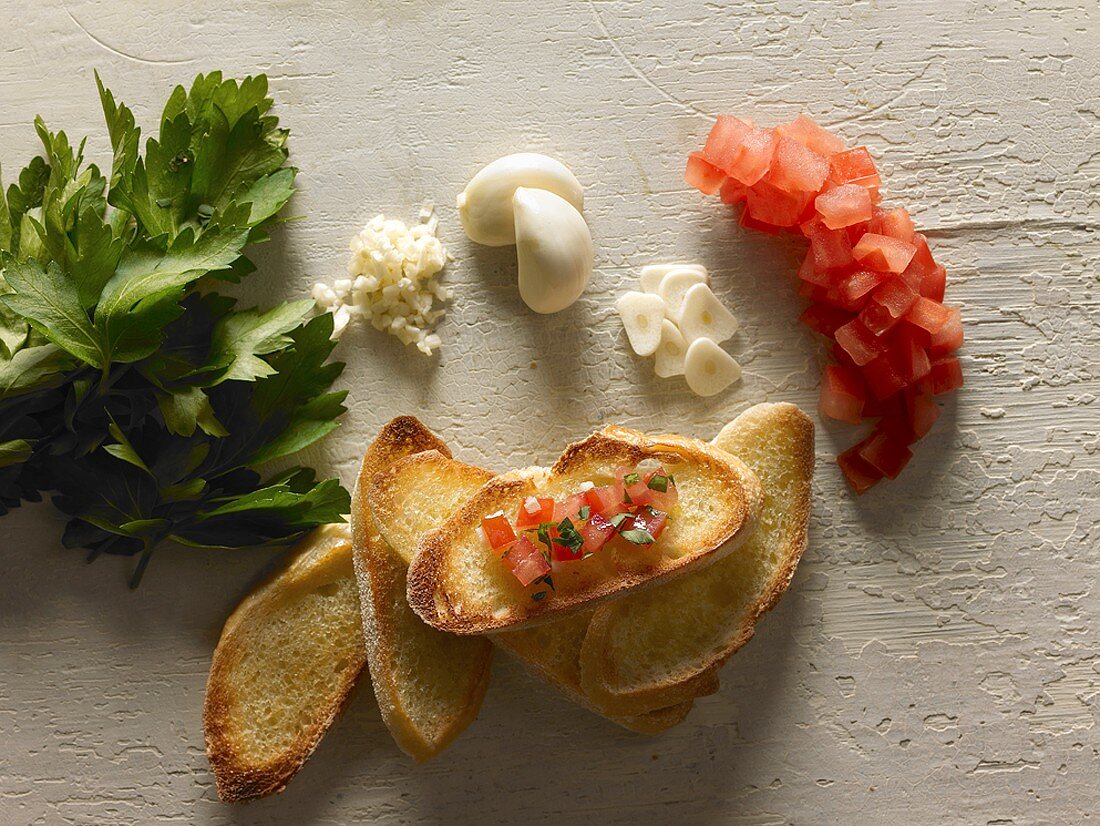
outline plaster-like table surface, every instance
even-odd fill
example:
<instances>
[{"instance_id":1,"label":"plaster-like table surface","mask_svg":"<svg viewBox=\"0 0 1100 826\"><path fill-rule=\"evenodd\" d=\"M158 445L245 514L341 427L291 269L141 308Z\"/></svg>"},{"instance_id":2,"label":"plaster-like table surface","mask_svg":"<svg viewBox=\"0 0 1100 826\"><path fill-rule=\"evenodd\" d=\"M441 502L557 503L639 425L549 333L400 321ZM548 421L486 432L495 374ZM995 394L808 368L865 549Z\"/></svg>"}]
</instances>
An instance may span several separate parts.
<instances>
[{"instance_id":1,"label":"plaster-like table surface","mask_svg":"<svg viewBox=\"0 0 1100 826\"><path fill-rule=\"evenodd\" d=\"M73 134L92 134L91 156L107 159L92 72L95 68L149 130L171 86L207 69L268 73L300 177L290 222L255 256L261 269L242 291L251 300L303 295L313 281L341 273L351 232L379 210L412 220L422 200L437 202L457 298L442 328L443 354L429 361L368 329L351 330L340 345L351 406L342 429L306 458L350 481L365 442L392 415L413 411L447 436L459 457L498 468L551 459L562 444L605 420L708 437L750 402L787 399L814 410L822 354L798 323L792 280L799 245L741 231L723 207L682 183L684 154L700 145L714 114L731 110L770 125L804 110L879 158L888 201L908 206L951 272L948 300L964 307L966 383L900 480L856 501L831 461L849 429L820 423L812 542L789 594L722 674L722 692L700 701L685 724L654 740L630 734L576 708L501 656L480 720L438 761L416 767L391 744L366 686L284 794L240 808L218 803L203 750L200 713L208 660L224 618L272 553L157 552L139 591L125 590L129 562L111 558L90 566L58 543L62 519L47 506L26 507L4 519L0 611L0 823L680 822L797 823L1083 823L1100 809L1100 670L1095 550L1100 538L1099 268L1100 260L1100 13L1094 0L1031 2L658 2L480 3L461 0L180 3L8 2L0 13L0 158L9 175L34 152L33 115ZM522 147L561 156L585 183L598 269L583 300L563 316L534 317L515 296L513 252L474 247L459 228L453 198L481 163ZM744 325L732 348L746 369L742 385L703 401L629 353L611 305L642 264L679 257L704 262Z\"/></svg>"}]
</instances>

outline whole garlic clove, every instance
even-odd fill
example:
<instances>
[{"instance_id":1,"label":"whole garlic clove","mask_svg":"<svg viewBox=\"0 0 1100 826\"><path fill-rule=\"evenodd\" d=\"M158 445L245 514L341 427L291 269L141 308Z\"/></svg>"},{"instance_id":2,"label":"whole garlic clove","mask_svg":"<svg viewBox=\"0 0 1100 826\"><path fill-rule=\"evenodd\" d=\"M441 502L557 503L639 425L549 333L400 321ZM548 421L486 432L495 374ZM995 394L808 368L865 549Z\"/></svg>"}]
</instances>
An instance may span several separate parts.
<instances>
[{"instance_id":1,"label":"whole garlic clove","mask_svg":"<svg viewBox=\"0 0 1100 826\"><path fill-rule=\"evenodd\" d=\"M583 210L583 193L580 183L570 170L557 160L537 153L515 153L498 159L483 167L471 180L457 198L457 205L461 222L469 238L477 243L489 246L507 246L517 243L513 207L513 197L518 187L529 187L549 191L565 199L578 211Z\"/></svg>"},{"instance_id":2,"label":"whole garlic clove","mask_svg":"<svg viewBox=\"0 0 1100 826\"><path fill-rule=\"evenodd\" d=\"M564 310L580 297L588 283L593 265L593 246L590 232L584 218L569 201L547 190L521 187L515 190L513 202L518 264L519 291L524 302L535 312L546 314Z\"/></svg>"},{"instance_id":3,"label":"whole garlic clove","mask_svg":"<svg viewBox=\"0 0 1100 826\"><path fill-rule=\"evenodd\" d=\"M739 364L713 341L707 338L700 338L692 342L687 351L684 374L689 388L699 396L712 396L722 391L732 383L740 379L742 372Z\"/></svg>"},{"instance_id":4,"label":"whole garlic clove","mask_svg":"<svg viewBox=\"0 0 1100 826\"><path fill-rule=\"evenodd\" d=\"M684 296L680 311L679 326L680 331L689 343L705 337L719 344L731 338L736 332L739 326L738 321L706 284L696 284L690 288Z\"/></svg>"},{"instance_id":5,"label":"whole garlic clove","mask_svg":"<svg viewBox=\"0 0 1100 826\"><path fill-rule=\"evenodd\" d=\"M698 264L654 264L645 266L641 269L639 281L642 291L656 294L662 279L671 272L677 270L692 270L702 276L704 283L709 283L709 276L705 267Z\"/></svg>"},{"instance_id":6,"label":"whole garlic clove","mask_svg":"<svg viewBox=\"0 0 1100 826\"><path fill-rule=\"evenodd\" d=\"M661 327L661 338L655 353L655 372L658 377L665 378L685 374L685 361L688 345L676 325L664 318Z\"/></svg>"},{"instance_id":7,"label":"whole garlic clove","mask_svg":"<svg viewBox=\"0 0 1100 826\"><path fill-rule=\"evenodd\" d=\"M640 357L655 354L662 340L662 331L665 320L665 303L659 296L635 291L630 291L620 296L616 303L616 310L620 316L631 347Z\"/></svg>"},{"instance_id":8,"label":"whole garlic clove","mask_svg":"<svg viewBox=\"0 0 1100 826\"><path fill-rule=\"evenodd\" d=\"M666 306L666 314L669 319L678 324L680 320L682 305L687 292L696 285L705 284L706 276L693 269L676 269L670 271L661 280L656 293L664 299Z\"/></svg>"}]
</instances>

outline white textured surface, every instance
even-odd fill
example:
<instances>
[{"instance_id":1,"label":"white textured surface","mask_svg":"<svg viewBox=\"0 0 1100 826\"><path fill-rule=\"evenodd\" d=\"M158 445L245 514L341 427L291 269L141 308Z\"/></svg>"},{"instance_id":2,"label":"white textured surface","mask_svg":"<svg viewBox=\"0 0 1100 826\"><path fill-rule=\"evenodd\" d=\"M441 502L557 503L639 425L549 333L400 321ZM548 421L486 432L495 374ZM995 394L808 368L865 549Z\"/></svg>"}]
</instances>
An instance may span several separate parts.
<instances>
[{"instance_id":1,"label":"white textured surface","mask_svg":"<svg viewBox=\"0 0 1100 826\"><path fill-rule=\"evenodd\" d=\"M795 243L740 232L719 206L681 183L682 161L721 110L747 114L768 125L803 110L873 150L885 173L887 198L909 206L951 274L948 299L964 305L966 382L901 480L855 502L829 459L848 430L821 426L812 544L788 596L724 673L721 694L700 701L685 725L656 740L631 735L578 710L501 658L480 720L437 762L415 768L393 747L365 689L284 795L239 809L217 803L203 751L200 712L208 659L223 619L269 554L158 553L139 592L127 593L120 560L85 564L58 544L61 519L39 506L4 519L4 572L0 582L0 822L7 823L691 822L788 823L1080 823L1095 818L1100 801L1100 661L1095 549L1100 542L1099 298L1100 14L1094 0L716 4L699 0L479 3L469 0L265 2L148 4L5 0L0 11L0 158L9 173L33 151L32 115L75 133L94 132L94 152L105 154L91 68L149 125L172 84L211 68L268 72L301 174L293 211L303 215L262 251L249 294L303 295L313 281L342 271L352 230L380 209L411 220L423 198L437 201L459 297L443 326L443 357L431 362L372 331L349 331L341 345L353 407L344 429L311 457L350 479L363 444L390 415L414 411L447 436L460 457L497 467L543 459L603 419L708 436L750 401L791 399L813 409L819 370L816 343L795 324ZM513 251L473 248L458 227L452 199L482 162L521 148L562 157L586 185L586 210L597 243L597 271L587 295L567 316L534 317L515 296ZM654 380L650 362L630 355L611 304L642 264L663 259L701 260L744 325L730 349L746 368L743 385L710 401L691 397L679 379Z\"/></svg>"}]
</instances>

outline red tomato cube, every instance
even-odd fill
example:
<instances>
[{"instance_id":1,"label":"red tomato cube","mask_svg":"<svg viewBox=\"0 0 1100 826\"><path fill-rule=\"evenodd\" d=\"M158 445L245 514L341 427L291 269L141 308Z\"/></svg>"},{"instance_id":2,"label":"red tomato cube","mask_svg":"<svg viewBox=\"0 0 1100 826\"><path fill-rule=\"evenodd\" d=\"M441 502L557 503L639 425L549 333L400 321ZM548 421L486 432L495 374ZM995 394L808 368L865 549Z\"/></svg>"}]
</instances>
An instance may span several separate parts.
<instances>
[{"instance_id":1,"label":"red tomato cube","mask_svg":"<svg viewBox=\"0 0 1100 826\"><path fill-rule=\"evenodd\" d=\"M883 474L876 468L865 460L859 453L862 442L837 455L837 462L849 483L857 495L861 495L876 484L883 478Z\"/></svg>"},{"instance_id":2,"label":"red tomato cube","mask_svg":"<svg viewBox=\"0 0 1100 826\"><path fill-rule=\"evenodd\" d=\"M862 420L862 414L866 393L862 379L856 370L836 364L826 365L823 377L820 400L820 409L823 415L838 420L858 425Z\"/></svg>"},{"instance_id":3,"label":"red tomato cube","mask_svg":"<svg viewBox=\"0 0 1100 826\"><path fill-rule=\"evenodd\" d=\"M897 319L905 315L916 300L918 296L904 280L898 277L891 277L875 290L872 296L872 301L882 306L889 311L890 315Z\"/></svg>"},{"instance_id":4,"label":"red tomato cube","mask_svg":"<svg viewBox=\"0 0 1100 826\"><path fill-rule=\"evenodd\" d=\"M808 248L805 256L797 274L798 280L821 286L828 286L832 283L832 279L827 271L818 271L815 265L815 261L812 248Z\"/></svg>"},{"instance_id":5,"label":"red tomato cube","mask_svg":"<svg viewBox=\"0 0 1100 826\"><path fill-rule=\"evenodd\" d=\"M731 157L727 171L730 177L747 186L755 185L768 171L772 162L778 140L773 130L769 130L754 128L743 136L737 149Z\"/></svg>"},{"instance_id":6,"label":"red tomato cube","mask_svg":"<svg viewBox=\"0 0 1100 826\"><path fill-rule=\"evenodd\" d=\"M942 266L937 265L931 272L923 278L918 289L921 295L938 302L942 302L945 296L946 280L946 269Z\"/></svg>"},{"instance_id":7,"label":"red tomato cube","mask_svg":"<svg viewBox=\"0 0 1100 826\"><path fill-rule=\"evenodd\" d=\"M684 180L704 194L709 195L716 193L726 178L725 174L706 160L700 152L693 152L689 154L684 176Z\"/></svg>"},{"instance_id":8,"label":"red tomato cube","mask_svg":"<svg viewBox=\"0 0 1100 826\"><path fill-rule=\"evenodd\" d=\"M723 203L731 204L744 203L747 199L748 188L731 178L727 178L719 190L719 196Z\"/></svg>"},{"instance_id":9,"label":"red tomato cube","mask_svg":"<svg viewBox=\"0 0 1100 826\"><path fill-rule=\"evenodd\" d=\"M844 230L831 230L819 219L815 218L801 225L802 232L811 241L811 250L814 256L814 267L820 271L835 270L851 266L854 262L853 251L848 235Z\"/></svg>"},{"instance_id":10,"label":"red tomato cube","mask_svg":"<svg viewBox=\"0 0 1100 826\"><path fill-rule=\"evenodd\" d=\"M516 536L512 527L506 516L501 512L482 517L481 523L482 529L491 548L497 550L507 547L516 541Z\"/></svg>"},{"instance_id":11,"label":"red tomato cube","mask_svg":"<svg viewBox=\"0 0 1100 826\"><path fill-rule=\"evenodd\" d=\"M835 230L850 226L870 219L872 207L870 195L867 189L855 184L846 184L823 191L815 200L815 208L827 228Z\"/></svg>"},{"instance_id":12,"label":"red tomato cube","mask_svg":"<svg viewBox=\"0 0 1100 826\"><path fill-rule=\"evenodd\" d=\"M892 315L890 311L880 303L873 301L867 302L857 317L869 331L878 337L882 337L893 328L900 320Z\"/></svg>"},{"instance_id":13,"label":"red tomato cube","mask_svg":"<svg viewBox=\"0 0 1100 826\"><path fill-rule=\"evenodd\" d=\"M869 232L885 235L907 243L913 243L915 234L915 228L907 210L902 207L888 211L878 210L876 214L872 219L868 228Z\"/></svg>"},{"instance_id":14,"label":"red tomato cube","mask_svg":"<svg viewBox=\"0 0 1100 826\"><path fill-rule=\"evenodd\" d=\"M575 522L582 507L585 505L586 497L584 493L579 493L567 497L563 500L554 502L552 522L558 523L567 518Z\"/></svg>"},{"instance_id":15,"label":"red tomato cube","mask_svg":"<svg viewBox=\"0 0 1100 826\"><path fill-rule=\"evenodd\" d=\"M857 147L834 155L829 159L830 167L830 181L837 185L849 183L857 184L872 189L877 189L881 184L881 180L874 163L866 147Z\"/></svg>"},{"instance_id":16,"label":"red tomato cube","mask_svg":"<svg viewBox=\"0 0 1100 826\"><path fill-rule=\"evenodd\" d=\"M623 529L628 529L646 530L656 541L663 532L667 524L668 513L649 507L645 507L638 511L632 519L630 529L624 522Z\"/></svg>"},{"instance_id":17,"label":"red tomato cube","mask_svg":"<svg viewBox=\"0 0 1100 826\"><path fill-rule=\"evenodd\" d=\"M553 498L547 497L527 497L519 506L516 519L516 528L521 531L536 528L541 524L553 521L555 505Z\"/></svg>"},{"instance_id":18,"label":"red tomato cube","mask_svg":"<svg viewBox=\"0 0 1100 826\"><path fill-rule=\"evenodd\" d=\"M624 487L621 482L614 483L616 484L591 488L585 494L586 502L592 513L607 515L622 511L613 510L622 505L624 500Z\"/></svg>"},{"instance_id":19,"label":"red tomato cube","mask_svg":"<svg viewBox=\"0 0 1100 826\"><path fill-rule=\"evenodd\" d=\"M888 353L885 353L862 365L863 378L869 386L874 397L881 401L888 399L906 387L908 383L899 373Z\"/></svg>"},{"instance_id":20,"label":"red tomato cube","mask_svg":"<svg viewBox=\"0 0 1100 826\"><path fill-rule=\"evenodd\" d=\"M819 304L813 304L800 314L800 321L811 330L828 337L832 338L838 328L849 322L852 318L851 314L830 306Z\"/></svg>"},{"instance_id":21,"label":"red tomato cube","mask_svg":"<svg viewBox=\"0 0 1100 826\"><path fill-rule=\"evenodd\" d=\"M504 554L503 559L513 574L525 588L551 571L551 566L542 553L526 535L522 535Z\"/></svg>"},{"instance_id":22,"label":"red tomato cube","mask_svg":"<svg viewBox=\"0 0 1100 826\"><path fill-rule=\"evenodd\" d=\"M663 467L657 470L649 472L643 479L647 488L643 501L635 500L637 504L649 506L659 511L667 513L678 503L679 495L673 480Z\"/></svg>"},{"instance_id":23,"label":"red tomato cube","mask_svg":"<svg viewBox=\"0 0 1100 826\"><path fill-rule=\"evenodd\" d=\"M752 217L749 213L747 209L742 211L739 221L739 224L744 228L763 232L771 234L778 234L784 232L787 228L760 221Z\"/></svg>"},{"instance_id":24,"label":"red tomato cube","mask_svg":"<svg viewBox=\"0 0 1100 826\"><path fill-rule=\"evenodd\" d=\"M877 233L867 232L860 239L853 249L853 256L867 267L880 271L895 273L902 273L915 255L916 247L912 244Z\"/></svg>"},{"instance_id":25,"label":"red tomato cube","mask_svg":"<svg viewBox=\"0 0 1100 826\"><path fill-rule=\"evenodd\" d=\"M750 188L747 194L746 211L749 216L758 221L780 227L796 227L812 207L813 195L807 192L786 192L772 185L765 179Z\"/></svg>"},{"instance_id":26,"label":"red tomato cube","mask_svg":"<svg viewBox=\"0 0 1100 826\"><path fill-rule=\"evenodd\" d=\"M934 400L932 392L921 384L906 391L906 414L910 428L915 439L920 439L928 434L940 414L940 409Z\"/></svg>"},{"instance_id":27,"label":"red tomato cube","mask_svg":"<svg viewBox=\"0 0 1100 826\"><path fill-rule=\"evenodd\" d=\"M863 324L858 318L848 322L836 330L835 337L836 341L856 365L862 366L867 365L883 354L883 344Z\"/></svg>"},{"instance_id":28,"label":"red tomato cube","mask_svg":"<svg viewBox=\"0 0 1100 826\"><path fill-rule=\"evenodd\" d=\"M906 313L904 320L932 334L940 332L952 317L950 309L944 306L939 302L923 296L918 296Z\"/></svg>"},{"instance_id":29,"label":"red tomato cube","mask_svg":"<svg viewBox=\"0 0 1100 826\"><path fill-rule=\"evenodd\" d=\"M877 429L868 439L861 443L859 454L865 461L885 476L891 479L895 479L913 456L905 441L883 430Z\"/></svg>"},{"instance_id":30,"label":"red tomato cube","mask_svg":"<svg viewBox=\"0 0 1100 826\"><path fill-rule=\"evenodd\" d=\"M578 530L584 539L584 543L581 549L582 557L599 551L615 533L616 529L609 519L598 513L593 512L590 519Z\"/></svg>"},{"instance_id":31,"label":"red tomato cube","mask_svg":"<svg viewBox=\"0 0 1100 826\"><path fill-rule=\"evenodd\" d=\"M776 126L776 131L779 135L793 140L827 158L832 156L844 149L844 141L804 115L800 114L793 122Z\"/></svg>"},{"instance_id":32,"label":"red tomato cube","mask_svg":"<svg viewBox=\"0 0 1100 826\"><path fill-rule=\"evenodd\" d=\"M937 265L931 253L925 236L920 233L914 233L912 242L916 249L912 259L902 274L904 279L915 289L919 291L922 283L926 277L934 271Z\"/></svg>"},{"instance_id":33,"label":"red tomato cube","mask_svg":"<svg viewBox=\"0 0 1100 826\"><path fill-rule=\"evenodd\" d=\"M829 167L827 159L798 142L785 137L779 137L771 167L766 176L766 180L779 189L789 193L799 192L816 194L822 187L828 175Z\"/></svg>"},{"instance_id":34,"label":"red tomato cube","mask_svg":"<svg viewBox=\"0 0 1100 826\"><path fill-rule=\"evenodd\" d=\"M902 380L909 386L913 385L928 376L931 368L931 364L927 351L918 338L918 331L908 325L903 325L892 337L890 353L893 366Z\"/></svg>"},{"instance_id":35,"label":"red tomato cube","mask_svg":"<svg viewBox=\"0 0 1100 826\"><path fill-rule=\"evenodd\" d=\"M937 359L931 363L930 372L931 387L933 395L940 395L962 387L964 383L960 360L956 357L949 356Z\"/></svg>"},{"instance_id":36,"label":"red tomato cube","mask_svg":"<svg viewBox=\"0 0 1100 826\"><path fill-rule=\"evenodd\" d=\"M956 307L947 307L950 317L941 329L936 333L932 334L929 349L930 355L934 356L945 355L958 349L962 346L964 338L961 316L961 311Z\"/></svg>"},{"instance_id":37,"label":"red tomato cube","mask_svg":"<svg viewBox=\"0 0 1100 826\"><path fill-rule=\"evenodd\" d=\"M719 115L709 134L701 154L703 158L715 167L728 174L738 151L742 145L745 137L753 129L751 125L731 115Z\"/></svg>"},{"instance_id":38,"label":"red tomato cube","mask_svg":"<svg viewBox=\"0 0 1100 826\"><path fill-rule=\"evenodd\" d=\"M889 277L888 274L862 269L856 271L845 277L838 288L842 299L847 304L862 306L871 292Z\"/></svg>"}]
</instances>

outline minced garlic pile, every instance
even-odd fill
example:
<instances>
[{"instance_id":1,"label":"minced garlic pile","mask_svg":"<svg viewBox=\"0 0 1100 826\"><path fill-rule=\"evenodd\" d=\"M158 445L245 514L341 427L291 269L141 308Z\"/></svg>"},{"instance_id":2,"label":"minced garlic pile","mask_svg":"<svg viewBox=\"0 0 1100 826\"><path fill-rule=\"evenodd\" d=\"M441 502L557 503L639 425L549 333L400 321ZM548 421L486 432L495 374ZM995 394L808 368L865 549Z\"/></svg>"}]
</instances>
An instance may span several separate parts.
<instances>
[{"instance_id":1,"label":"minced garlic pile","mask_svg":"<svg viewBox=\"0 0 1100 826\"><path fill-rule=\"evenodd\" d=\"M424 205L419 214L419 222L411 227L399 220L377 215L352 239L350 246L352 255L348 265L348 277L314 285L312 295L319 309L334 314L334 338L339 337L353 318L367 318L376 329L390 333L407 345L415 343L420 351L428 355L441 345L440 337L433 332L436 323L446 312L442 309L433 309L433 302L450 300L452 292L439 284L437 276L447 261L446 252L435 234L438 223L432 205Z\"/></svg>"}]
</instances>

